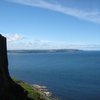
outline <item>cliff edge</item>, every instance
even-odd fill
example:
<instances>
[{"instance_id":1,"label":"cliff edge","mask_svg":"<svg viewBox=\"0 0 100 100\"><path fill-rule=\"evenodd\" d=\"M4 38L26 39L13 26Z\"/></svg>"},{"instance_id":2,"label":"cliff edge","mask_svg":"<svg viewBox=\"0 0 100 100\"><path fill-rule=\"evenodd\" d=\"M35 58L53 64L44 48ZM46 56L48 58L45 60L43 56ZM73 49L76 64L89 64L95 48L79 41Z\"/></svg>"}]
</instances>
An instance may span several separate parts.
<instances>
[{"instance_id":1,"label":"cliff edge","mask_svg":"<svg viewBox=\"0 0 100 100\"><path fill-rule=\"evenodd\" d=\"M27 97L27 92L23 89L25 88L23 88L12 80L9 74L8 68L8 64L7 51L6 38L4 36L0 35L0 100L31 100L31 99Z\"/></svg>"}]
</instances>

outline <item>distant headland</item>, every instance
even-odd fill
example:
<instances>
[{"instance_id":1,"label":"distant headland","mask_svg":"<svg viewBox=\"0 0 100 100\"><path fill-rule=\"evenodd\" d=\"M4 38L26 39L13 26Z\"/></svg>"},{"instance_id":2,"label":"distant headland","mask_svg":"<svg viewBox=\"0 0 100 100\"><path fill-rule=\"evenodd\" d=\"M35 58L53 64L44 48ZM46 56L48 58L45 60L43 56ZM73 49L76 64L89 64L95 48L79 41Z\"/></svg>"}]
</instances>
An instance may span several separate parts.
<instances>
[{"instance_id":1,"label":"distant headland","mask_svg":"<svg viewBox=\"0 0 100 100\"><path fill-rule=\"evenodd\" d=\"M74 49L47 49L45 50L8 50L8 53L54 53L59 52L57 53L64 52L75 52L82 51L84 50Z\"/></svg>"}]
</instances>

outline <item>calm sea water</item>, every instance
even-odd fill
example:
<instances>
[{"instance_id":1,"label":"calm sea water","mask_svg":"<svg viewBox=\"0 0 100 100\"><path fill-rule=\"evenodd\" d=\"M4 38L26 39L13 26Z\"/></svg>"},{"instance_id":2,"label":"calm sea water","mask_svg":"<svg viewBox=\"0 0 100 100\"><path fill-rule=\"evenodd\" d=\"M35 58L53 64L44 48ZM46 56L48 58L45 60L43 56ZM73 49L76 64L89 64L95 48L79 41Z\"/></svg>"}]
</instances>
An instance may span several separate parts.
<instances>
[{"instance_id":1,"label":"calm sea water","mask_svg":"<svg viewBox=\"0 0 100 100\"><path fill-rule=\"evenodd\" d=\"M11 76L12 76L25 81L31 84L38 84L47 86L52 93L56 96L62 100L100 100L100 52L96 52L90 51L92 52L86 51L88 52L76 52L58 53L10 53L8 54L9 58L9 68Z\"/></svg>"}]
</instances>

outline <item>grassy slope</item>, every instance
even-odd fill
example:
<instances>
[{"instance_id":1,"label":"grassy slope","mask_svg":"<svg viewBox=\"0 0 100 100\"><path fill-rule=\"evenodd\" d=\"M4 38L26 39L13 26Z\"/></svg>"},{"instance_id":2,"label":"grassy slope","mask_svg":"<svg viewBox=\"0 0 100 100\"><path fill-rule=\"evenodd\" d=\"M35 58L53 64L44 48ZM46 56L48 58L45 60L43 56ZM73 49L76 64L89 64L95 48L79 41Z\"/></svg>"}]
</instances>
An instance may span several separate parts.
<instances>
[{"instance_id":1,"label":"grassy slope","mask_svg":"<svg viewBox=\"0 0 100 100\"><path fill-rule=\"evenodd\" d=\"M28 97L32 99L33 100L52 100L54 99L49 99L51 98L45 96L42 92L38 91L34 88L28 84L23 82L24 81L21 81L14 79L14 81L25 89L26 92L27 90L28 96Z\"/></svg>"}]
</instances>

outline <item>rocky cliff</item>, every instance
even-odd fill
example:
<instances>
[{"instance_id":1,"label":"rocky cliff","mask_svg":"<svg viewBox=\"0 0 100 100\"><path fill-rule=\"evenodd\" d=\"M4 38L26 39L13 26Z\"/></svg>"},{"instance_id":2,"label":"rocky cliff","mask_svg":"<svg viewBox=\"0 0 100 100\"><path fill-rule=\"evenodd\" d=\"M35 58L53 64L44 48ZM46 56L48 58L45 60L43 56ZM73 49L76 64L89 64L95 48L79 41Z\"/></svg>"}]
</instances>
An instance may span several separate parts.
<instances>
[{"instance_id":1,"label":"rocky cliff","mask_svg":"<svg viewBox=\"0 0 100 100\"><path fill-rule=\"evenodd\" d=\"M0 35L0 100L30 100L27 96L27 92L19 85L14 82L11 78L9 74L8 67L7 51L6 38L4 36Z\"/></svg>"}]
</instances>

